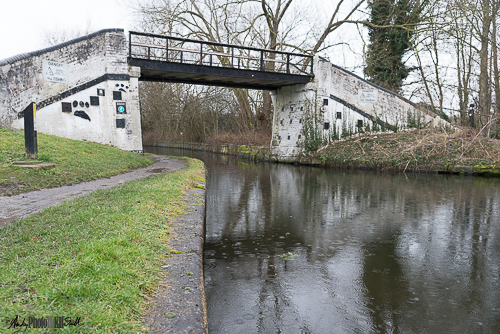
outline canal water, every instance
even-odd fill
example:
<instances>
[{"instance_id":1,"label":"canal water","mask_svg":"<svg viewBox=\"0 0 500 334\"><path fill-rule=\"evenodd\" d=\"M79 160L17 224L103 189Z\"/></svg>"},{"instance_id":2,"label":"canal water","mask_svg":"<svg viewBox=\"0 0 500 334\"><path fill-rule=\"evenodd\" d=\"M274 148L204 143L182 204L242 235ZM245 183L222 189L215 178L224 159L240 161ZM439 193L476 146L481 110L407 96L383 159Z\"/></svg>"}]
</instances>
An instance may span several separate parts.
<instances>
[{"instance_id":1,"label":"canal water","mask_svg":"<svg viewBox=\"0 0 500 334\"><path fill-rule=\"evenodd\" d=\"M150 152L171 155L186 155L203 160L208 170L207 182L206 233L204 265L209 329L211 333L500 333L500 184L499 179L449 175L397 174L338 170L280 164L248 163L230 157L199 152L149 148Z\"/></svg>"}]
</instances>

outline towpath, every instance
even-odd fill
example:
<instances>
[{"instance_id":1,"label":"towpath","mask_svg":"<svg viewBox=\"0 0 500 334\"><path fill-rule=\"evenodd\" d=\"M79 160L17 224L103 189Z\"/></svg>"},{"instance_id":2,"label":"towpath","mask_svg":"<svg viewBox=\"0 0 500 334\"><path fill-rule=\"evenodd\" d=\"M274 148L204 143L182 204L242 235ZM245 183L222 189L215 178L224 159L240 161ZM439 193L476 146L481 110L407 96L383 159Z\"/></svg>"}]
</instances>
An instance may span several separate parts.
<instances>
[{"instance_id":1,"label":"towpath","mask_svg":"<svg viewBox=\"0 0 500 334\"><path fill-rule=\"evenodd\" d=\"M149 333L208 333L203 275L203 245L205 210L205 184L197 181L197 188L188 190L185 197L187 204L184 215L180 215L175 224L172 224L170 234L170 246L177 251L175 255L166 259L163 267L164 277L160 288L150 300L150 306L144 317L144 323L150 329ZM0 228L17 220L68 200L85 195L97 189L104 189L120 185L127 181L148 176L152 174L183 169L184 165L182 161L171 158L159 156L151 156L157 161L150 166L112 177L73 185L31 192L10 197L0 196Z\"/></svg>"},{"instance_id":2,"label":"towpath","mask_svg":"<svg viewBox=\"0 0 500 334\"><path fill-rule=\"evenodd\" d=\"M10 197L0 196L0 228L22 218L38 212L48 207L57 205L65 201L85 195L95 190L110 188L122 184L127 181L148 176L155 173L159 173L167 171L173 171L182 169L184 165L181 161L176 159L158 156L152 156L157 162L147 167L138 169L131 172L93 181L85 182L73 185L30 192Z\"/></svg>"}]
</instances>

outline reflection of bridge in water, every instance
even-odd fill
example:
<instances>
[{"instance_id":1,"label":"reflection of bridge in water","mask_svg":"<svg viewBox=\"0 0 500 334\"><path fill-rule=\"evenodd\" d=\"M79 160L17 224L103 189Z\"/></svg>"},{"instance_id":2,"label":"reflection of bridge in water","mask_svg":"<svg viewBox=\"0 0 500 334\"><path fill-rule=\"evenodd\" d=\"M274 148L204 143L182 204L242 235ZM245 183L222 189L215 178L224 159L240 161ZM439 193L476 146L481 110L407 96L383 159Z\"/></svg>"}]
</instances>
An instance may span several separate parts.
<instances>
[{"instance_id":1,"label":"reflection of bridge in water","mask_svg":"<svg viewBox=\"0 0 500 334\"><path fill-rule=\"evenodd\" d=\"M141 67L141 81L154 81L198 84L241 88L273 90L286 86L296 84L304 84L311 81L313 66L313 57L309 55L225 44L137 32L129 32L129 65Z\"/></svg>"}]
</instances>

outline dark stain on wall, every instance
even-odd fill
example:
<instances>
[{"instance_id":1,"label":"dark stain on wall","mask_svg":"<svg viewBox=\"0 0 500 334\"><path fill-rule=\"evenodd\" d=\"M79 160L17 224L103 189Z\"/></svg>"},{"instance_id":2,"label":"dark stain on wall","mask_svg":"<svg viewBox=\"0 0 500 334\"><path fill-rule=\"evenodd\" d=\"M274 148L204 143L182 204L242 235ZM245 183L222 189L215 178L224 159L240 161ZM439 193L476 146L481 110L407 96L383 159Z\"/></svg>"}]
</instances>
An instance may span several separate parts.
<instances>
[{"instance_id":1,"label":"dark stain on wall","mask_svg":"<svg viewBox=\"0 0 500 334\"><path fill-rule=\"evenodd\" d=\"M74 116L80 117L84 119L87 119L90 123L91 119L90 118L86 112L82 110L77 110L74 112Z\"/></svg>"}]
</instances>

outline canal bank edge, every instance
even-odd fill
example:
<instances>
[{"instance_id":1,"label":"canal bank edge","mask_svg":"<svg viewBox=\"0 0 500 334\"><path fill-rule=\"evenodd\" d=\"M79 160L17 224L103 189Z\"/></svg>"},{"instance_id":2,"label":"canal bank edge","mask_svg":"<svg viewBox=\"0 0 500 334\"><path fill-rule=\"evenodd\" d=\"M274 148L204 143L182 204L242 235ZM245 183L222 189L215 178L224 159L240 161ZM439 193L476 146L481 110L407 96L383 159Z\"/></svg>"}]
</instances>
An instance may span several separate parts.
<instances>
[{"instance_id":1,"label":"canal bank edge","mask_svg":"<svg viewBox=\"0 0 500 334\"><path fill-rule=\"evenodd\" d=\"M343 164L330 164L318 158L309 156L310 157L303 156L293 161L286 159L281 160L277 157L272 155L269 147L261 146L238 145L232 144L224 144L218 145L202 143L184 142L183 143L177 142L160 141L151 146L160 147L182 149L207 152L225 155L237 156L243 159L259 162L264 162L289 163L314 166L320 166L351 169L363 169L368 170L375 169L367 166L362 163L357 163L353 161L347 162ZM500 169L495 166L483 166L446 165L448 166L435 167L430 170L424 170L414 169L413 166L407 166L403 171L414 172L423 172L466 175L478 175L495 176L500 177Z\"/></svg>"},{"instance_id":2,"label":"canal bank edge","mask_svg":"<svg viewBox=\"0 0 500 334\"><path fill-rule=\"evenodd\" d=\"M285 163L309 165L318 166L323 164L320 160L309 157L301 157L300 159L291 161L289 158L285 159L280 159L276 156L271 154L270 148L265 146L238 145L234 144L222 144L218 145L202 143L184 142L183 143L177 142L160 141L150 146L159 147L181 149L206 152L224 155L236 156L239 158L256 162L266 162Z\"/></svg>"},{"instance_id":3,"label":"canal bank edge","mask_svg":"<svg viewBox=\"0 0 500 334\"><path fill-rule=\"evenodd\" d=\"M148 333L208 333L207 314L204 285L203 266L203 253L205 229L205 214L206 192L205 174L196 177L195 188L188 190L185 197L186 207L183 214L178 217L174 222L170 223L169 244L174 251L166 258L162 267L164 271L164 278L157 293L152 298L149 309L144 317L144 323L149 329Z\"/></svg>"},{"instance_id":4,"label":"canal bank edge","mask_svg":"<svg viewBox=\"0 0 500 334\"><path fill-rule=\"evenodd\" d=\"M255 161L276 162L280 161L271 155L270 148L265 146L252 146L246 145L224 144L217 145L204 143L184 142L178 142L160 141L150 146L159 147L185 149L195 151L200 151L233 156L237 156L240 158Z\"/></svg>"}]
</instances>

